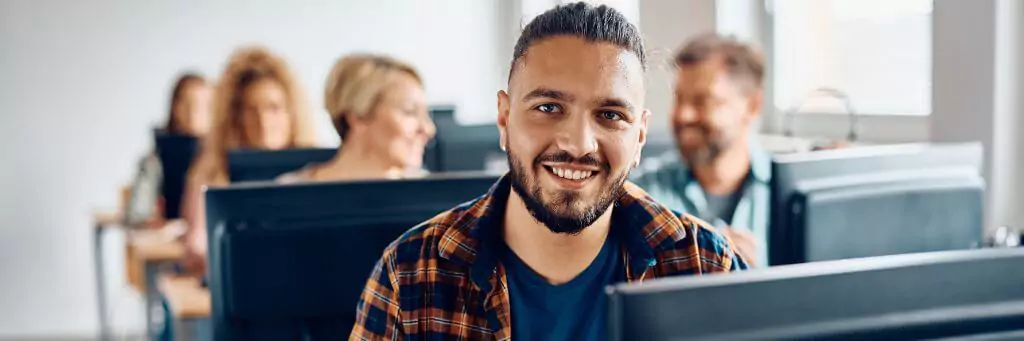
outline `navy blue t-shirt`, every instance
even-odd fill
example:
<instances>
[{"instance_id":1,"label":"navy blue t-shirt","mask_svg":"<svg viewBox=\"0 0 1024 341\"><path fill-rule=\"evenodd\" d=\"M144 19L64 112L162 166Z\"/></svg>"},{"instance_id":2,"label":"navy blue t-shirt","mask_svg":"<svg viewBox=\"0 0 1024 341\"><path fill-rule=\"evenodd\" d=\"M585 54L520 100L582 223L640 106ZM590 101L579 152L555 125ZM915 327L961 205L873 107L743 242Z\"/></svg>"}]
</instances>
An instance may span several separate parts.
<instances>
[{"instance_id":1,"label":"navy blue t-shirt","mask_svg":"<svg viewBox=\"0 0 1024 341\"><path fill-rule=\"evenodd\" d=\"M607 332L606 310L608 301L605 292L605 287L625 280L625 274L618 244L610 234L599 254L589 266L575 278L561 285L552 285L531 269L513 252L506 247L502 260L506 268L510 293L512 334L516 341L544 340L605 340Z\"/></svg>"}]
</instances>

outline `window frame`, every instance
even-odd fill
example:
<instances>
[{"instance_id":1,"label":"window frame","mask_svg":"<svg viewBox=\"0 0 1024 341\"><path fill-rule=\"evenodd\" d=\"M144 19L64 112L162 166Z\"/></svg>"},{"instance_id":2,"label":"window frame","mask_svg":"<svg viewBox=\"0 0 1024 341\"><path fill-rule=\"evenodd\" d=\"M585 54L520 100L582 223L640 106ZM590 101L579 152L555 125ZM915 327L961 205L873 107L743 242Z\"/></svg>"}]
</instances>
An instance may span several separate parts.
<instances>
[{"instance_id":1,"label":"window frame","mask_svg":"<svg viewBox=\"0 0 1024 341\"><path fill-rule=\"evenodd\" d=\"M752 19L759 21L756 37L760 42L765 55L766 68L764 104L762 115L762 133L782 135L788 130L783 123L789 120L791 130L796 137L811 138L846 139L850 122L848 115L839 113L806 111L795 113L790 117L786 117L788 108L778 108L774 99L775 82L774 61L775 15L771 11L774 0L749 0L756 2L757 17ZM923 142L929 141L930 117L934 111L934 107L929 113L857 113L857 126L853 128L857 131L858 141L872 143L890 143ZM935 25L933 20L930 40L935 41ZM934 80L935 68L933 63L931 75ZM933 46L931 57L934 62L935 55ZM719 2L736 0L715 0ZM934 98L929 100L934 103Z\"/></svg>"}]
</instances>

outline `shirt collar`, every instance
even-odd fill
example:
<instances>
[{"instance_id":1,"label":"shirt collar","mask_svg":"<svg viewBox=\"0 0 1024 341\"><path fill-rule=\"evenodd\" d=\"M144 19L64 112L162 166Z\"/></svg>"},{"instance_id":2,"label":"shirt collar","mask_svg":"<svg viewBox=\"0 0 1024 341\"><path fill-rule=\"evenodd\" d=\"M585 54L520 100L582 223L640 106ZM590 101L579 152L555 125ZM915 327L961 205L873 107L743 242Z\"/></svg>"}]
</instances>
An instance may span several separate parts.
<instances>
[{"instance_id":1,"label":"shirt collar","mask_svg":"<svg viewBox=\"0 0 1024 341\"><path fill-rule=\"evenodd\" d=\"M511 190L511 177L507 174L497 181L485 195L466 205L465 209L452 211L458 214L438 242L439 257L469 267L471 280L485 291L489 290L489 276L496 271L497 257L495 243L501 243L501 231L508 197ZM634 273L639 273L656 264L655 252L671 248L687 236L687 227L680 217L669 209L655 202L646 192L630 182L625 182L625 194L614 203L612 218L612 231L621 241L627 252L630 269Z\"/></svg>"},{"instance_id":2,"label":"shirt collar","mask_svg":"<svg viewBox=\"0 0 1024 341\"><path fill-rule=\"evenodd\" d=\"M756 181L767 184L771 179L771 158L769 154L761 149L752 146L750 147L751 167L751 175Z\"/></svg>"}]
</instances>

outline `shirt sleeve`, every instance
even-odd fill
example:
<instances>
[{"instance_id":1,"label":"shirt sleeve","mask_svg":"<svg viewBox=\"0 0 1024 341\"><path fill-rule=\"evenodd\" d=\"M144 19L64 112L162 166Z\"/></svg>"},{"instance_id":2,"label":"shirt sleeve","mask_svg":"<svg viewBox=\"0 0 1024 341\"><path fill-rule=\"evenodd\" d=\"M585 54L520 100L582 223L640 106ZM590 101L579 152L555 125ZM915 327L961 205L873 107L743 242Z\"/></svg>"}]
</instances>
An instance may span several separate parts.
<instances>
[{"instance_id":1,"label":"shirt sleeve","mask_svg":"<svg viewBox=\"0 0 1024 341\"><path fill-rule=\"evenodd\" d=\"M735 271L749 270L749 265L743 259L740 255L735 253L730 246L730 252L732 252L732 258L733 256L732 264L729 270L730 272Z\"/></svg>"},{"instance_id":2,"label":"shirt sleeve","mask_svg":"<svg viewBox=\"0 0 1024 341\"><path fill-rule=\"evenodd\" d=\"M726 238L715 235L719 240L715 242L720 245L716 248L720 261L717 263L723 265L719 268L713 267L708 267L713 270L710 272L731 272L748 270L749 266L745 260L737 253L736 253L731 245Z\"/></svg>"},{"instance_id":3,"label":"shirt sleeve","mask_svg":"<svg viewBox=\"0 0 1024 341\"><path fill-rule=\"evenodd\" d=\"M727 238L722 235L714 228L701 221L691 217L685 217L691 222L696 238L697 243L701 253L701 259L704 266L702 271L706 273L739 271L746 270L750 267L735 250Z\"/></svg>"},{"instance_id":4,"label":"shirt sleeve","mask_svg":"<svg viewBox=\"0 0 1024 341\"><path fill-rule=\"evenodd\" d=\"M381 259L376 263L364 289L357 307L356 318L349 340L399 340L403 339L402 327L400 317L399 296L394 268L394 264L388 254L390 248Z\"/></svg>"}]
</instances>

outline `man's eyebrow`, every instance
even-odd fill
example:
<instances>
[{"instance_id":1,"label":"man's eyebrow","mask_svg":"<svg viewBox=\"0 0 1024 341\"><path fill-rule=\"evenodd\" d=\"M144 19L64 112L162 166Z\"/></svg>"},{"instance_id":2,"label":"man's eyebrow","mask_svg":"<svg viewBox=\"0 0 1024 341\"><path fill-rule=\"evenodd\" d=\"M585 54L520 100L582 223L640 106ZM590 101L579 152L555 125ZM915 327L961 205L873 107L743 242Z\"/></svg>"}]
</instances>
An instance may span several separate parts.
<instances>
[{"instance_id":1,"label":"man's eyebrow","mask_svg":"<svg viewBox=\"0 0 1024 341\"><path fill-rule=\"evenodd\" d=\"M531 91L524 96L524 100L529 100L539 98L546 98L571 102L574 100L574 96L571 95L562 91L546 88L538 88Z\"/></svg>"},{"instance_id":2,"label":"man's eyebrow","mask_svg":"<svg viewBox=\"0 0 1024 341\"><path fill-rule=\"evenodd\" d=\"M628 102L622 99L616 98L607 98L602 100L598 103L600 107L620 107L624 108L631 113L635 112L635 107Z\"/></svg>"}]
</instances>

